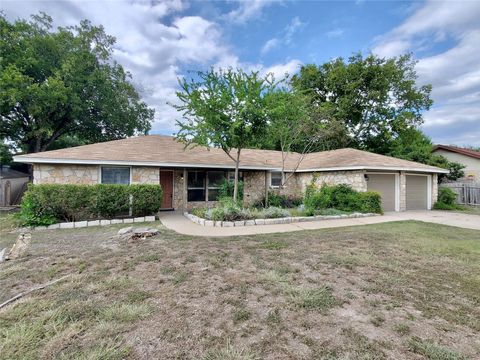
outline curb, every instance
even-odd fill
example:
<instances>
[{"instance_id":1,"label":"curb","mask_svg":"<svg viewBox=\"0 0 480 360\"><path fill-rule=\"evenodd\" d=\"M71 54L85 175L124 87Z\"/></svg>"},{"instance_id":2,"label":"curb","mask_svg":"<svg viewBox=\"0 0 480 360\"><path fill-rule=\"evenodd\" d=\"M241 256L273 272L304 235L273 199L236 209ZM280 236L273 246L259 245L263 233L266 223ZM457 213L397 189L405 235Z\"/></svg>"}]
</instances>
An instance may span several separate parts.
<instances>
[{"instance_id":1,"label":"curb","mask_svg":"<svg viewBox=\"0 0 480 360\"><path fill-rule=\"evenodd\" d=\"M86 221L66 222L62 223L58 223L47 226L40 226L29 228L35 230L67 229L80 228L98 226L102 226L118 224L128 224L135 223L150 222L155 221L155 216L144 216L146 217L141 217L121 219L106 219Z\"/></svg>"},{"instance_id":2,"label":"curb","mask_svg":"<svg viewBox=\"0 0 480 360\"><path fill-rule=\"evenodd\" d=\"M360 218L376 216L381 216L381 214L371 213L357 213L338 215L323 215L299 217L291 217L260 219L255 219L235 221L215 221L204 219L187 212L185 212L184 216L198 225L210 227L229 227L252 226L279 224L286 224L298 222L304 222L322 220L344 219L353 218Z\"/></svg>"}]
</instances>

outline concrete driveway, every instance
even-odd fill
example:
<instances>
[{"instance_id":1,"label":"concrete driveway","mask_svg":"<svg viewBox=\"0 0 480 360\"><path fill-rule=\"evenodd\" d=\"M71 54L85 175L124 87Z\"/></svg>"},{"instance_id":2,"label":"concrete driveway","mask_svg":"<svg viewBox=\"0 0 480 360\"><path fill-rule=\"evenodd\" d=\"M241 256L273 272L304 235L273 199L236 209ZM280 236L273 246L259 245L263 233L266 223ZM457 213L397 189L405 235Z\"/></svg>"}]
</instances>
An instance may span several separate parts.
<instances>
[{"instance_id":1,"label":"concrete driveway","mask_svg":"<svg viewBox=\"0 0 480 360\"><path fill-rule=\"evenodd\" d=\"M340 219L323 220L285 224L233 227L208 227L199 225L189 220L180 212L161 212L160 219L166 227L179 233L187 235L200 236L227 236L248 235L295 231L320 229L372 224L396 221L414 220L428 222L477 230L480 230L480 215L474 215L442 211L418 211L396 212L388 212L381 216L375 216L362 218Z\"/></svg>"}]
</instances>

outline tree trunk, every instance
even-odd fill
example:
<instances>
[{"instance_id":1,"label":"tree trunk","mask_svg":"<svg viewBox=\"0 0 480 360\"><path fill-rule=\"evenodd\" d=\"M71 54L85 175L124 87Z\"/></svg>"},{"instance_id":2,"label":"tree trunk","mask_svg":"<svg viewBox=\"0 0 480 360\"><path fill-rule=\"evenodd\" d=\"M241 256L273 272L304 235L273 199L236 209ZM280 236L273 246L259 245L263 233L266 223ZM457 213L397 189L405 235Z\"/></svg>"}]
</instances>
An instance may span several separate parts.
<instances>
[{"instance_id":1,"label":"tree trunk","mask_svg":"<svg viewBox=\"0 0 480 360\"><path fill-rule=\"evenodd\" d=\"M237 154L235 163L235 167L234 186L234 191L233 198L236 203L238 199L238 179L239 171L240 155L241 149L237 149Z\"/></svg>"}]
</instances>

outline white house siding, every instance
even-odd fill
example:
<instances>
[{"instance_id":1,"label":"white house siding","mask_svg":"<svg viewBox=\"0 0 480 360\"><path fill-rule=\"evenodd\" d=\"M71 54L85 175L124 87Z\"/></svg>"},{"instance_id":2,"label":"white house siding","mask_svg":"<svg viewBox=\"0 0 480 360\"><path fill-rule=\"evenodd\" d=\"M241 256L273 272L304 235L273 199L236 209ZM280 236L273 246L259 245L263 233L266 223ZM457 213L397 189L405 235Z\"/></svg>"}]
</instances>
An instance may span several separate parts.
<instances>
[{"instance_id":1,"label":"white house siding","mask_svg":"<svg viewBox=\"0 0 480 360\"><path fill-rule=\"evenodd\" d=\"M465 177L473 180L476 182L480 182L480 159L476 159L472 157L457 153L441 149L435 150L435 154L441 155L445 157L450 161L460 163L466 166L464 170L465 174Z\"/></svg>"}]
</instances>

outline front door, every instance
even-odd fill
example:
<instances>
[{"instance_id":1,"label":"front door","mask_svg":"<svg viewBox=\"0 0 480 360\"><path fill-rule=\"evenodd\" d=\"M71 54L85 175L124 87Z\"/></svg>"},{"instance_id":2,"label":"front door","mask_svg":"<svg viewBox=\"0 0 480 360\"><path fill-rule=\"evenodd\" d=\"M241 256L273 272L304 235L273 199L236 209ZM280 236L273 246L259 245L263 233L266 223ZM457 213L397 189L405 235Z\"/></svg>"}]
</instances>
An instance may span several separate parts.
<instances>
[{"instance_id":1,"label":"front door","mask_svg":"<svg viewBox=\"0 0 480 360\"><path fill-rule=\"evenodd\" d=\"M173 207L173 171L167 170L160 170L160 184L163 191L162 205L161 208L164 209L172 209Z\"/></svg>"}]
</instances>

